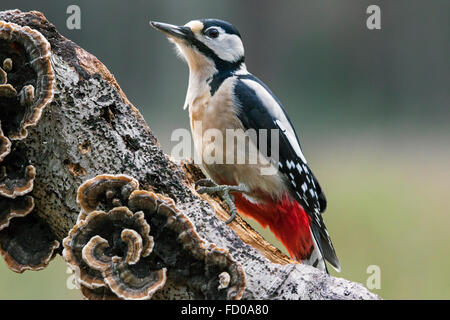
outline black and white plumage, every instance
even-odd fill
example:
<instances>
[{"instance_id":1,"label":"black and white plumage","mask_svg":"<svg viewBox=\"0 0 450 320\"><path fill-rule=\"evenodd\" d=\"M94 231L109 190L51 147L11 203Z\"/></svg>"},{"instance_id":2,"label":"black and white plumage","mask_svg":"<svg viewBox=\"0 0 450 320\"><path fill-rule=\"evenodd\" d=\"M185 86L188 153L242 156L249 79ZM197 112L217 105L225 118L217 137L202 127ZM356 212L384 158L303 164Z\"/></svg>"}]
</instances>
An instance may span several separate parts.
<instances>
[{"instance_id":1,"label":"black and white plumage","mask_svg":"<svg viewBox=\"0 0 450 320\"><path fill-rule=\"evenodd\" d=\"M307 229L310 234L312 249L300 255L302 261L326 271L325 258L339 271L339 262L322 218L322 214L326 208L326 198L316 178L309 167L302 151L296 131L280 102L266 85L246 70L241 34L229 23L215 19L193 20L184 26L176 26L152 22L152 26L165 33L175 44L182 57L186 58L190 71L189 86L185 104L189 109L195 146L205 146L202 135L206 127L222 130L228 129L279 130L279 134L277 164L278 172L275 176L267 177L255 175L251 166L209 165L204 164L203 168L206 174L218 184L227 184L246 185L250 191L243 196L251 200L247 204L256 208L286 208L286 204L281 205L281 195L288 193L293 200L299 203L310 218L310 224ZM290 225L284 226L277 221L270 221L263 216L256 220L270 227L285 245L290 242L289 233L298 235L300 241L309 235L300 234L295 230L287 230ZM257 148L263 143L267 146L270 155L271 145L270 135L267 135L267 141L256 141ZM277 203L269 203L261 197L261 190ZM203 127L195 126L195 119L203 120Z\"/></svg>"},{"instance_id":2,"label":"black and white plumage","mask_svg":"<svg viewBox=\"0 0 450 320\"><path fill-rule=\"evenodd\" d=\"M335 251L321 215L325 211L327 202L319 183L309 167L303 154L297 134L286 112L280 102L267 86L250 73L238 75L234 91L236 97L239 102L239 109L238 116L246 129L279 129L279 171L283 174L290 185L290 190L312 219L312 233L326 259L339 270L339 263ZM270 145L270 141L266 141L266 145Z\"/></svg>"}]
</instances>

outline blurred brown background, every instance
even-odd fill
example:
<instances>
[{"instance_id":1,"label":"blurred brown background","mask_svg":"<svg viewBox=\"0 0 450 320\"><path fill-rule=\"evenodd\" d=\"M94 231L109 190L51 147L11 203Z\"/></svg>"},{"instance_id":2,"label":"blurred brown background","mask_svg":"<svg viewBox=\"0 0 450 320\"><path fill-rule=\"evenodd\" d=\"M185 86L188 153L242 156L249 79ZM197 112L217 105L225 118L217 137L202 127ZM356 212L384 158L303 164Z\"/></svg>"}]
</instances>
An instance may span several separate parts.
<instances>
[{"instance_id":1,"label":"blurred brown background","mask_svg":"<svg viewBox=\"0 0 450 320\"><path fill-rule=\"evenodd\" d=\"M189 127L187 112L182 110L188 79L188 67L174 55L170 44L147 24L149 20L181 24L196 18L220 18L229 21L240 29L246 49L247 68L266 83L282 101L299 133L303 149L329 200L329 206L324 217L342 264L342 272L334 275L366 284L368 265L380 266L381 273L381 288L372 291L387 299L450 299L450 293L450 236L449 232L450 220L450 110L449 105L450 63L450 4L448 0L346 1L323 0L293 1L205 1L43 1L2 0L0 10L18 8L24 11L39 10L66 36L99 58L111 71L129 98L142 113L168 154L175 143L169 141L172 130ZM62 260L59 256L46 270L18 275L10 271L0 261L0 299L77 299L81 297L77 290L69 290L71 279ZM366 7L375 3L381 7L381 30L367 30L366 25ZM66 9L71 3L81 7L81 30L68 30L66 26ZM266 237L272 239L270 233L262 231Z\"/></svg>"}]
</instances>

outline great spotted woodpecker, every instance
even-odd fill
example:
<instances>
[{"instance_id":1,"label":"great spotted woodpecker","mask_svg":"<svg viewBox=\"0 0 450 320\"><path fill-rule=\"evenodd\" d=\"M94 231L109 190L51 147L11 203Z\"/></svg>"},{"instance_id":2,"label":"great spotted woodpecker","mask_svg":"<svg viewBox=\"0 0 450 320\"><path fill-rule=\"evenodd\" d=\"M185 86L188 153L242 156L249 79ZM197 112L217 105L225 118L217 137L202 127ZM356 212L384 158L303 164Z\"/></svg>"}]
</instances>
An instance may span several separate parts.
<instances>
[{"instance_id":1,"label":"great spotted woodpecker","mask_svg":"<svg viewBox=\"0 0 450 320\"><path fill-rule=\"evenodd\" d=\"M227 22L215 19L192 20L183 26L178 26L157 22L150 22L151 26L163 32L175 45L180 54L188 64L190 72L188 89L184 107L188 108L195 149L201 156L212 148L226 156L230 156L229 152L237 152L238 148L228 148L223 144L217 147L217 141L205 140L205 131L213 129L226 135L227 130L279 130L278 153L277 157L270 156L271 163L276 167L275 174L261 174L261 164L213 163L202 161L202 170L216 185L199 187L199 192L220 192L227 202L233 215L228 222L232 220L236 211L255 219L264 227L268 227L285 246L291 256L304 263L312 265L327 272L326 260L339 271L340 265L330 238L322 218L322 214L326 207L326 198L316 178L308 166L294 128L284 109L279 101L264 83L247 71L244 61L244 49L240 34L236 28ZM260 145L271 146L272 141L262 141L258 134L256 152L260 152Z\"/></svg>"}]
</instances>

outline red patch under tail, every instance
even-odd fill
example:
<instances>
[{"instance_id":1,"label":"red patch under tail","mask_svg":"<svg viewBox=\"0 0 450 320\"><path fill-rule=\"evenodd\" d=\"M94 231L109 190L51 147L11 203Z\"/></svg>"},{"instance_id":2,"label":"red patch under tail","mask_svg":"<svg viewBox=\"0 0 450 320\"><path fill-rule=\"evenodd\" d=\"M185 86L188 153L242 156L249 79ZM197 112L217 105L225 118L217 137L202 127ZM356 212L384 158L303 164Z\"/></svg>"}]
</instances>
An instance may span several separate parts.
<instances>
[{"instance_id":1,"label":"red patch under tail","mask_svg":"<svg viewBox=\"0 0 450 320\"><path fill-rule=\"evenodd\" d=\"M313 248L313 242L310 230L311 219L300 204L288 194L285 194L281 201L276 201L269 197L262 203L257 204L249 201L242 194L236 193L235 195L235 204L239 212L254 219L264 227L269 227L279 241L280 240L287 249L291 257L295 257L299 261L305 260L310 254Z\"/></svg>"}]
</instances>

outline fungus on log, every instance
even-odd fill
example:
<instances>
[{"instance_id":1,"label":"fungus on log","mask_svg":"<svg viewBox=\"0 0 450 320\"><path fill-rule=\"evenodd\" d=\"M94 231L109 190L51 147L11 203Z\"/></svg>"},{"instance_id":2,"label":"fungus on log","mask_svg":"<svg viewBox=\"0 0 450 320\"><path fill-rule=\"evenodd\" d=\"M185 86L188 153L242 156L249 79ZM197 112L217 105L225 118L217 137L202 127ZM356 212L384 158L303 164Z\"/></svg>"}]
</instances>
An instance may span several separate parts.
<instances>
[{"instance_id":1,"label":"fungus on log","mask_svg":"<svg viewBox=\"0 0 450 320\"><path fill-rule=\"evenodd\" d=\"M97 209L109 210L122 204L126 204L131 193L135 190L139 188L139 182L135 179L126 175L100 175L83 183L78 190L77 195L77 201L81 207L82 213L78 218L78 220L85 218L86 214Z\"/></svg>"},{"instance_id":2,"label":"fungus on log","mask_svg":"<svg viewBox=\"0 0 450 320\"><path fill-rule=\"evenodd\" d=\"M87 181L80 186L77 199L82 209L77 223L64 241L63 256L79 279L79 283L88 289L95 289L106 286L121 299L149 299L156 291L164 286L167 277L174 282L184 283L194 291L198 298L240 299L245 289L245 276L242 268L226 250L219 248L213 244L207 245L205 241L199 237L189 219L178 210L172 199L148 191L138 190L139 184L137 180L124 175L101 175ZM83 289L89 297L98 296L95 291ZM226 284L221 279L225 273L229 278ZM109 212L98 211L99 207L109 209Z\"/></svg>"},{"instance_id":3,"label":"fungus on log","mask_svg":"<svg viewBox=\"0 0 450 320\"><path fill-rule=\"evenodd\" d=\"M191 221L177 209L172 199L148 191L136 190L129 197L128 205L131 210L144 212L146 219L155 231L154 236L155 246L153 250L157 259L157 263L166 266L168 270L168 277L175 282L184 283L199 294L197 298L220 299L241 299L246 286L245 273L241 265L233 259L227 250L219 248L212 243L208 245L197 233ZM225 272L229 274L230 280L227 286L220 287L220 274Z\"/></svg>"},{"instance_id":4,"label":"fungus on log","mask_svg":"<svg viewBox=\"0 0 450 320\"><path fill-rule=\"evenodd\" d=\"M37 31L11 23L0 21L0 59L3 63L0 69L0 222L0 252L9 268L14 271L20 273L26 270L39 270L47 266L59 245L47 224L31 214L35 208L35 201L31 194L36 176L36 169L26 156L27 140L28 128L35 126L41 117L42 111L50 102L53 96L53 82L54 76L50 61L50 46L47 40ZM38 94L35 98L35 86Z\"/></svg>"},{"instance_id":5,"label":"fungus on log","mask_svg":"<svg viewBox=\"0 0 450 320\"><path fill-rule=\"evenodd\" d=\"M33 184L36 174L34 166L30 165L28 160L24 158L20 151L13 148L13 152L8 155L4 161L0 163L3 175L0 184L0 196L11 198L14 198L25 195L31 192L33 188Z\"/></svg>"},{"instance_id":6,"label":"fungus on log","mask_svg":"<svg viewBox=\"0 0 450 320\"><path fill-rule=\"evenodd\" d=\"M115 294L107 287L101 287L93 289L87 287L83 285L81 285L80 290L85 299L92 300L120 300L120 298Z\"/></svg>"},{"instance_id":7,"label":"fungus on log","mask_svg":"<svg viewBox=\"0 0 450 320\"><path fill-rule=\"evenodd\" d=\"M8 198L4 197L0 197L0 231L8 226L11 219L15 217L24 217L32 211L34 207L34 199L30 196L24 196L23 198L13 199Z\"/></svg>"},{"instance_id":8,"label":"fungus on log","mask_svg":"<svg viewBox=\"0 0 450 320\"><path fill-rule=\"evenodd\" d=\"M6 137L5 137L3 132L1 128L1 121L0 124L0 164L6 156L10 153L11 149L11 144L10 140ZM1 180L1 175L0 178Z\"/></svg>"},{"instance_id":9,"label":"fungus on log","mask_svg":"<svg viewBox=\"0 0 450 320\"><path fill-rule=\"evenodd\" d=\"M10 84L6 84L8 83L4 84L1 84L0 87L0 97L6 100L10 100L15 99L16 95L17 97L17 92L15 88Z\"/></svg>"},{"instance_id":10,"label":"fungus on log","mask_svg":"<svg viewBox=\"0 0 450 320\"><path fill-rule=\"evenodd\" d=\"M23 218L11 220L10 225L0 232L0 251L8 267L13 271L21 273L27 270L32 270L37 271L45 268L54 256L56 250L59 246L59 242L55 240L48 226L32 215L28 215Z\"/></svg>"},{"instance_id":11,"label":"fungus on log","mask_svg":"<svg viewBox=\"0 0 450 320\"><path fill-rule=\"evenodd\" d=\"M225 205L215 197L197 194L193 183L203 176L198 167L187 161L178 164L165 155L139 111L130 103L110 72L99 60L57 32L55 28L40 12L0 11L0 93L0 117L2 133L0 137L0 183L6 191L1 197L0 223L4 226L0 233L0 251L11 268L16 271L43 268L54 255L59 242L71 235L66 243L84 272L95 279L102 279L102 285L94 288L81 285L82 294L91 299L115 299L119 297L165 299L209 298L214 299L234 298L253 299L374 299L379 298L360 285L343 279L334 278L314 268L294 262L267 242L238 216L229 226L223 223L229 216ZM126 221L137 219L141 224L120 223L106 234L98 227L117 214ZM27 179L33 187L21 196L12 185L24 186ZM106 172L111 174L103 186L104 179L89 180ZM145 242L152 237L154 245L147 256ZM90 180L78 194L81 199L77 202L77 187ZM143 234L143 228L142 213L150 234ZM111 184L111 175L123 175ZM29 209L29 197L33 197L34 207ZM162 287L162 273L165 267L165 282Z\"/></svg>"},{"instance_id":12,"label":"fungus on log","mask_svg":"<svg viewBox=\"0 0 450 320\"><path fill-rule=\"evenodd\" d=\"M0 108L2 109L1 118L6 135L12 140L19 140L27 137L27 128L31 126L35 126L39 120L43 109L49 104L53 97L54 89L53 90L54 75L50 60L51 52L50 44L39 32L28 27L23 27L16 24L0 21L0 50L1 54L5 59L2 66L10 70L7 76L8 83L0 86L0 97L5 98L0 100ZM16 98L18 92L25 87L38 93L32 104L26 105L20 105L20 99Z\"/></svg>"},{"instance_id":13,"label":"fungus on log","mask_svg":"<svg viewBox=\"0 0 450 320\"><path fill-rule=\"evenodd\" d=\"M117 207L106 213L102 211L94 211L76 225L64 241L63 256L78 277L81 284L86 287L92 289L106 286L119 297L125 299L149 299L155 291L165 284L166 272L164 268L156 269L144 260L149 255L153 247L153 239L149 234L150 228L145 220L142 212L133 213L125 207Z\"/></svg>"},{"instance_id":14,"label":"fungus on log","mask_svg":"<svg viewBox=\"0 0 450 320\"><path fill-rule=\"evenodd\" d=\"M7 72L10 72L11 71L13 66L12 59L10 58L6 58L3 62L3 70Z\"/></svg>"}]
</instances>

